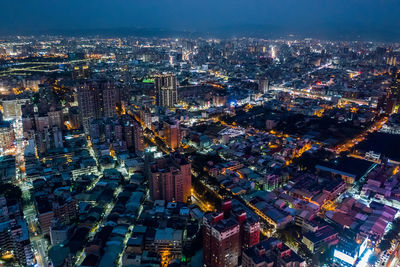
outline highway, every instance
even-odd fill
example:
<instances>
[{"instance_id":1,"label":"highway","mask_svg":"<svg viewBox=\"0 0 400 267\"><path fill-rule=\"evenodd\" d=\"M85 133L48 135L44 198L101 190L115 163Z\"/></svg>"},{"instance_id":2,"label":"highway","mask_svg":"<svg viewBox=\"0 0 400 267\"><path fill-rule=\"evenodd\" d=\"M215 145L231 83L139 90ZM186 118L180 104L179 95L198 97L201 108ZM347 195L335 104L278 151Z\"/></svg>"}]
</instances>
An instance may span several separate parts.
<instances>
[{"instance_id":1,"label":"highway","mask_svg":"<svg viewBox=\"0 0 400 267\"><path fill-rule=\"evenodd\" d=\"M57 69L53 70L46 69L44 70L40 68L42 68L51 66L55 66L67 64L72 64L85 62L93 60L94 59L85 59L81 60L77 60L58 62L19 62L12 64L15 65L9 68L10 69L0 71L0 76L3 75L11 74L17 72L52 72L57 71ZM20 68L16 67L22 65L35 65L37 66L32 66Z\"/></svg>"}]
</instances>

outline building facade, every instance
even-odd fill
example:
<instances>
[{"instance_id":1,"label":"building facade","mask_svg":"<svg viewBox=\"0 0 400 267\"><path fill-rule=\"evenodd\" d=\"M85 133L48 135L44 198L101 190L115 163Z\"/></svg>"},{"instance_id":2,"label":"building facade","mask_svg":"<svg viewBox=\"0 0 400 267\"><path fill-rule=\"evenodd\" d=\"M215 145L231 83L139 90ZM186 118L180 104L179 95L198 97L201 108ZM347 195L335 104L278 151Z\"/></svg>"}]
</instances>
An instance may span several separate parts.
<instances>
[{"instance_id":1,"label":"building facade","mask_svg":"<svg viewBox=\"0 0 400 267\"><path fill-rule=\"evenodd\" d=\"M203 221L203 260L204 266L212 267L237 266L243 251L259 243L260 235L260 224L258 216L253 213L239 202L235 200L230 200L223 203L222 212L209 213L204 216Z\"/></svg>"},{"instance_id":2,"label":"building facade","mask_svg":"<svg viewBox=\"0 0 400 267\"><path fill-rule=\"evenodd\" d=\"M178 148L180 144L181 138L180 128L179 121L175 120L176 121L168 122L164 122L163 127L164 137L168 146L172 149L174 149L174 150Z\"/></svg>"},{"instance_id":3,"label":"building facade","mask_svg":"<svg viewBox=\"0 0 400 267\"><path fill-rule=\"evenodd\" d=\"M79 109L81 117L81 120L86 134L89 130L89 124L91 119L98 119L106 117L113 117L116 113L116 109L118 98L118 93L113 83L106 81L93 81L82 84L78 89L78 99Z\"/></svg>"},{"instance_id":4,"label":"building facade","mask_svg":"<svg viewBox=\"0 0 400 267\"><path fill-rule=\"evenodd\" d=\"M150 195L153 200L161 200L183 202L187 201L191 194L191 165L184 156L177 153L154 160L148 166L148 175L150 187Z\"/></svg>"},{"instance_id":5,"label":"building facade","mask_svg":"<svg viewBox=\"0 0 400 267\"><path fill-rule=\"evenodd\" d=\"M155 77L155 85L154 83L156 94L156 102L157 106L159 106L169 108L174 107L174 105L178 103L177 81L176 76L173 74L163 74Z\"/></svg>"}]
</instances>

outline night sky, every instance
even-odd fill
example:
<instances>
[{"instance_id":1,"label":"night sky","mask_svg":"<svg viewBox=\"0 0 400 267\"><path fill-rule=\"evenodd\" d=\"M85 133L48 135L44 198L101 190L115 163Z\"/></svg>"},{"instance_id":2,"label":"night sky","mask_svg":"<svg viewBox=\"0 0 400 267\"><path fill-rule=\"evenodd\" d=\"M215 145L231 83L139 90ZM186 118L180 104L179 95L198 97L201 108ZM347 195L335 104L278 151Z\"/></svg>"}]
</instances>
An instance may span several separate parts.
<instances>
[{"instance_id":1,"label":"night sky","mask_svg":"<svg viewBox=\"0 0 400 267\"><path fill-rule=\"evenodd\" d=\"M287 33L315 35L319 34L332 37L342 34L357 34L373 38L400 39L400 0L394 0L24 0L20 1L8 0L0 0L1 5L0 26L0 33L34 33L58 30L110 29L144 27L149 28L166 28L176 30L185 30L194 32L235 31L245 31L253 26Z\"/></svg>"}]
</instances>

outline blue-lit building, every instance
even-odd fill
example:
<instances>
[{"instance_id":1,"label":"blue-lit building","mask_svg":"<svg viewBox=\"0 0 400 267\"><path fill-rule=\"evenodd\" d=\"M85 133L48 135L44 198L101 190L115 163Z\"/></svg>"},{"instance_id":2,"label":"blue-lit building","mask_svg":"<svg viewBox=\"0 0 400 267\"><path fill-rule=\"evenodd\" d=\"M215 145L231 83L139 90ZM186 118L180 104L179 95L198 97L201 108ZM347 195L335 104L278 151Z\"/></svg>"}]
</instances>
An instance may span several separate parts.
<instances>
[{"instance_id":1,"label":"blue-lit building","mask_svg":"<svg viewBox=\"0 0 400 267\"><path fill-rule=\"evenodd\" d=\"M367 261L371 253L371 249L367 249L368 243L368 239L365 239L359 244L354 241L346 239L341 238L339 242L334 251L334 255L333 260L334 263L339 264L339 266L354 266L358 263L362 262Z\"/></svg>"}]
</instances>

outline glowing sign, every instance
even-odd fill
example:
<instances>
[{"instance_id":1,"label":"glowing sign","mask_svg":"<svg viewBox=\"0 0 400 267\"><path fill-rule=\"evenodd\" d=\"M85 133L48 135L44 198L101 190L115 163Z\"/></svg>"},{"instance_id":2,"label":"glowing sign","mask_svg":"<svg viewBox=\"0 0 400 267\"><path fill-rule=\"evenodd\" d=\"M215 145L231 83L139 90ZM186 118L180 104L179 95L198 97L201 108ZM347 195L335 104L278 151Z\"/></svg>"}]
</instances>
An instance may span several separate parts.
<instances>
[{"instance_id":1,"label":"glowing sign","mask_svg":"<svg viewBox=\"0 0 400 267\"><path fill-rule=\"evenodd\" d=\"M361 256L365 250L367 246L368 240L368 239L367 237L361 245L359 251L359 256Z\"/></svg>"},{"instance_id":2,"label":"glowing sign","mask_svg":"<svg viewBox=\"0 0 400 267\"><path fill-rule=\"evenodd\" d=\"M345 262L349 264L354 265L356 261L357 258L355 257L353 257L342 252L335 249L334 253L334 257L344 261Z\"/></svg>"},{"instance_id":3,"label":"glowing sign","mask_svg":"<svg viewBox=\"0 0 400 267\"><path fill-rule=\"evenodd\" d=\"M156 152L157 148L158 147L152 146L147 148L146 147L146 152Z\"/></svg>"},{"instance_id":4,"label":"glowing sign","mask_svg":"<svg viewBox=\"0 0 400 267\"><path fill-rule=\"evenodd\" d=\"M142 83L154 83L154 79L144 79L143 78Z\"/></svg>"}]
</instances>

